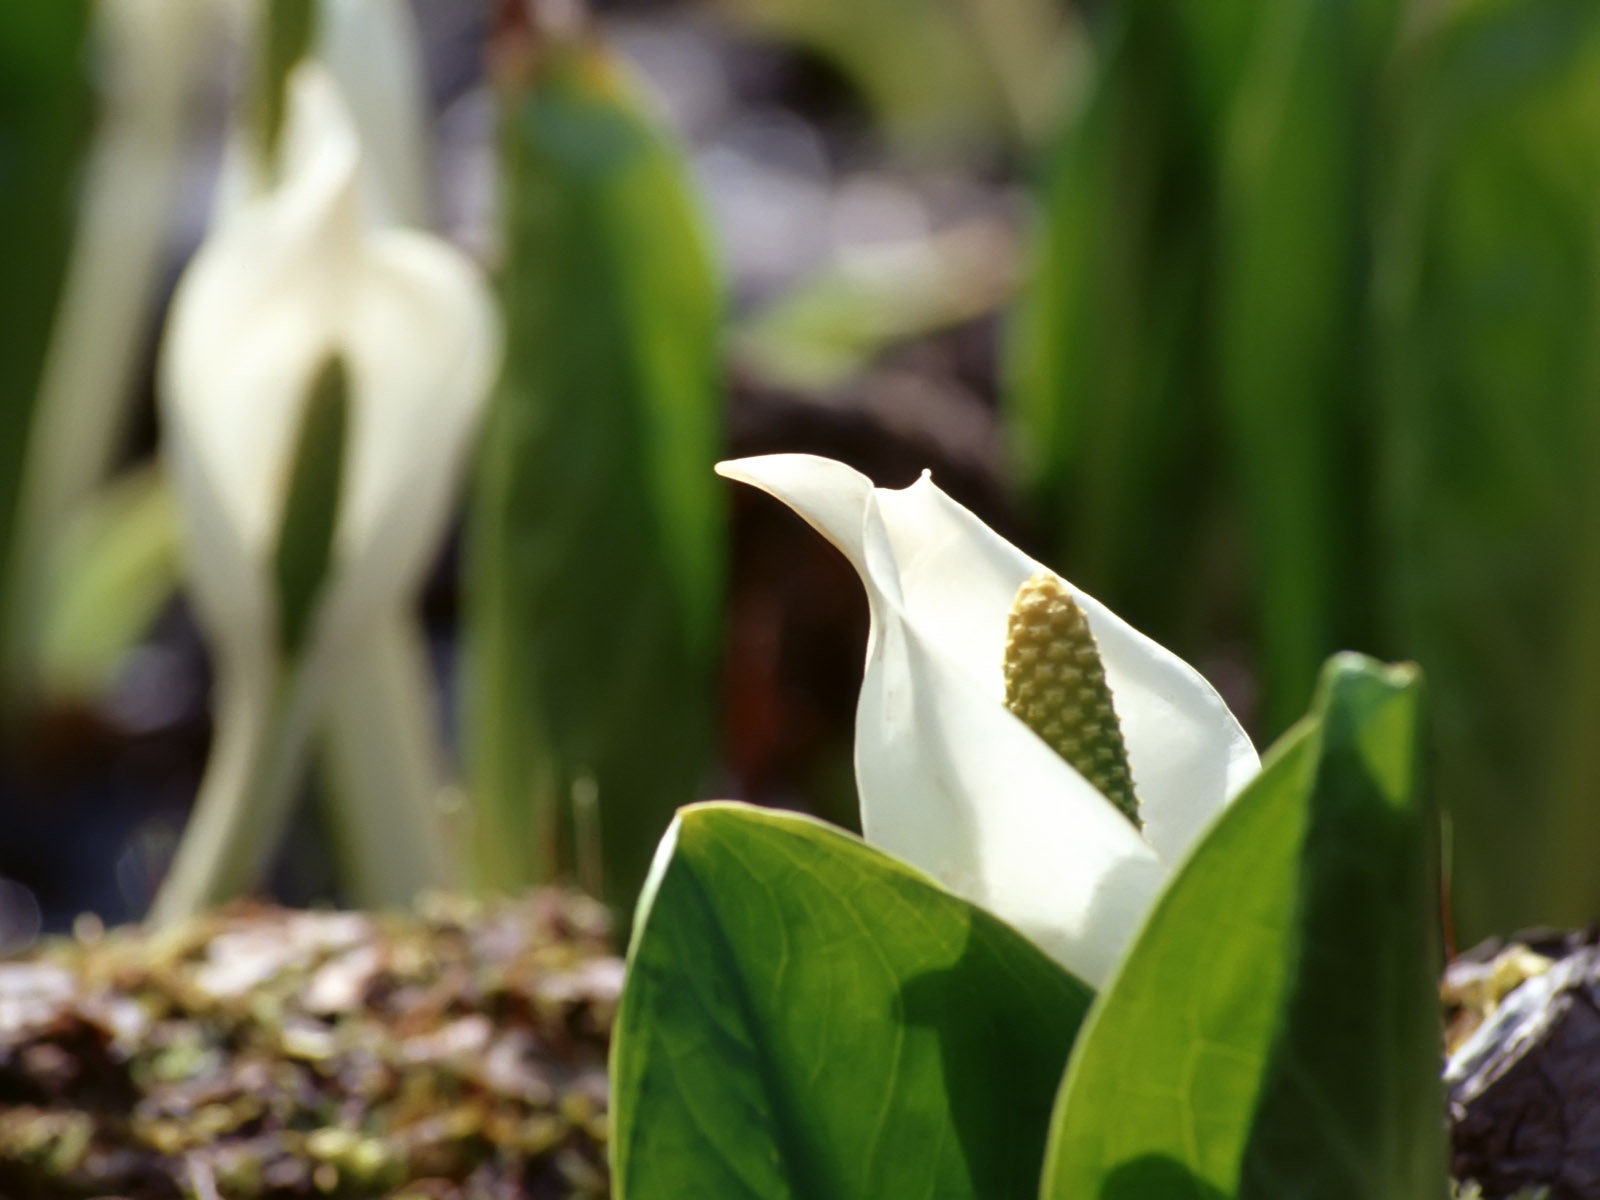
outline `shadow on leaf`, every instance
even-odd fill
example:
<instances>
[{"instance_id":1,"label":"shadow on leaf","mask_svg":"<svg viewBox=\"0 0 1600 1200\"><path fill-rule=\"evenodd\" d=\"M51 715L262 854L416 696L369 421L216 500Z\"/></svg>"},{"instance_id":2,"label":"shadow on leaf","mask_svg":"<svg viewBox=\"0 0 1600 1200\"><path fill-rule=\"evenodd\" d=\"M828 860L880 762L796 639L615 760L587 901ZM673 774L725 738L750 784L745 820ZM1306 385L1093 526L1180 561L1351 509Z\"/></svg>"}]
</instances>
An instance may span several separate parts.
<instances>
[{"instance_id":1,"label":"shadow on leaf","mask_svg":"<svg viewBox=\"0 0 1600 1200\"><path fill-rule=\"evenodd\" d=\"M1124 1164L1113 1171L1101 1187L1098 1200L1229 1200L1225 1193L1193 1174L1191 1170L1175 1160L1159 1155L1147 1155Z\"/></svg>"},{"instance_id":2,"label":"shadow on leaf","mask_svg":"<svg viewBox=\"0 0 1600 1200\"><path fill-rule=\"evenodd\" d=\"M978 926L993 919L975 913L961 954L950 966L918 975L903 986L898 997L899 1018L906 1026L929 1031L938 1039L945 1091L973 1193L989 1200L1032 1200L1036 1195L1055 1094L1077 1030L1092 994L1041 958L1036 969L1045 978L1029 979L1017 959L998 950L1008 939ZM996 981L1010 975L1015 986L997 989Z\"/></svg>"}]
</instances>

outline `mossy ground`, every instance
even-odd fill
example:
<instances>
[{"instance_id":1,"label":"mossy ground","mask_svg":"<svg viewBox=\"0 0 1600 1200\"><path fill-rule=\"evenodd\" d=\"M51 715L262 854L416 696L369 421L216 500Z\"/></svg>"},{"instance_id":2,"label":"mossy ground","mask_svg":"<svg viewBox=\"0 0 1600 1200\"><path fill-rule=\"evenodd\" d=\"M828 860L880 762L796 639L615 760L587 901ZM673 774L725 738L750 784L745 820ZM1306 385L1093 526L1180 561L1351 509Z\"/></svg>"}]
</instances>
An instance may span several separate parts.
<instances>
[{"instance_id":1,"label":"mossy ground","mask_svg":"<svg viewBox=\"0 0 1600 1200\"><path fill-rule=\"evenodd\" d=\"M552 891L485 908L440 898L413 914L296 911L239 905L159 936L129 929L46 942L24 957L0 964L0 1196L12 1200L118 1197L127 1200L288 1200L295 1197L388 1197L394 1200L559 1200L606 1197L607 1045L622 975L602 909L582 897Z\"/></svg>"}]
</instances>

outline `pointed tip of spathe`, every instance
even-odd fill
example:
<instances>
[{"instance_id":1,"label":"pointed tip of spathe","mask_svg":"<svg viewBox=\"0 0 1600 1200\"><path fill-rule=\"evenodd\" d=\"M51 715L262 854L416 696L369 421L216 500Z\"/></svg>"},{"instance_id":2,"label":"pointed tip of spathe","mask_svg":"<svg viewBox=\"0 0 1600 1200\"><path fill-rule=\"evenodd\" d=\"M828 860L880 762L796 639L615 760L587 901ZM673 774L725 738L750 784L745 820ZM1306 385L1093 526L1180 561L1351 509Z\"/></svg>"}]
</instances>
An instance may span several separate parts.
<instances>
[{"instance_id":1,"label":"pointed tip of spathe","mask_svg":"<svg viewBox=\"0 0 1600 1200\"><path fill-rule=\"evenodd\" d=\"M816 455L801 453L780 453L723 460L713 467L718 475L772 492L778 492L796 484L811 486L845 483L858 488L863 481L870 486L870 481L860 472L844 463Z\"/></svg>"},{"instance_id":2,"label":"pointed tip of spathe","mask_svg":"<svg viewBox=\"0 0 1600 1200\"><path fill-rule=\"evenodd\" d=\"M345 204L354 205L360 187L364 161L360 136L346 98L333 74L321 63L309 59L295 66L287 81L287 113L283 134L281 179L310 192L338 196Z\"/></svg>"},{"instance_id":3,"label":"pointed tip of spathe","mask_svg":"<svg viewBox=\"0 0 1600 1200\"><path fill-rule=\"evenodd\" d=\"M854 484L864 481L873 483L867 475L846 463L834 459L807 453L776 453L724 460L715 464L714 469L719 476L765 489L778 480L806 477L820 479L831 476L841 480L848 479ZM924 468L912 483L901 489L882 488L883 491L907 491L924 487L938 489L931 468Z\"/></svg>"}]
</instances>

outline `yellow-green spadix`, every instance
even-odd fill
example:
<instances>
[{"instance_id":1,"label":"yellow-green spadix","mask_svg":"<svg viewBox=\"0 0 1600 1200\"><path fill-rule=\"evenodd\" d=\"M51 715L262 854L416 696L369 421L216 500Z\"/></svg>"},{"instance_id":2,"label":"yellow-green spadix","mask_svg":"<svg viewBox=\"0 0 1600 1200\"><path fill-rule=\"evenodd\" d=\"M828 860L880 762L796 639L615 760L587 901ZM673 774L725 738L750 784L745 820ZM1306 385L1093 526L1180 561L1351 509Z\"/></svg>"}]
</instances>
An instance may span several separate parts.
<instances>
[{"instance_id":1,"label":"yellow-green spadix","mask_svg":"<svg viewBox=\"0 0 1600 1200\"><path fill-rule=\"evenodd\" d=\"M881 489L844 464L806 455L777 455L722 463L719 473L762 489L790 506L845 554L865 584L871 611L871 630L856 726L855 762L865 837L1011 924L1089 984L1104 982L1170 874L1198 837L1260 767L1255 749L1224 701L1196 670L1063 580L1094 637L1126 747L1138 809L1133 822L1006 706L1007 617L1022 586L1047 571L943 493L927 476L903 490Z\"/></svg>"}]
</instances>

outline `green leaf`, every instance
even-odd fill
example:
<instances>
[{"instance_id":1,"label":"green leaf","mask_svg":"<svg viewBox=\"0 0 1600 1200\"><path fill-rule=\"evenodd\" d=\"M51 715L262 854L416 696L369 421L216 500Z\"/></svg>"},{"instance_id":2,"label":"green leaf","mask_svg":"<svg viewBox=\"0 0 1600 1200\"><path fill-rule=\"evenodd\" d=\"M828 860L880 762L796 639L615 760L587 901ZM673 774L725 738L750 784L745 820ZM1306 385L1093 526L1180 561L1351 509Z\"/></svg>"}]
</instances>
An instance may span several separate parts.
<instances>
[{"instance_id":1,"label":"green leaf","mask_svg":"<svg viewBox=\"0 0 1600 1200\"><path fill-rule=\"evenodd\" d=\"M288 77L296 64L308 51L314 42L318 17L316 0L273 0L261 10L254 84L254 101L259 151L268 164L276 160L286 109L286 88Z\"/></svg>"},{"instance_id":2,"label":"green leaf","mask_svg":"<svg viewBox=\"0 0 1600 1200\"><path fill-rule=\"evenodd\" d=\"M1214 512L1215 386L1205 367L1210 303L1207 269L1214 186L1205 125L1184 31L1171 6L1138 2L1107 6L1083 103L1072 115L1050 160L1042 190L1043 222L1029 257L1030 274L1007 347L1007 411L1022 482L1060 561L1073 563L1073 578L1164 644L1194 642L1194 624L1204 621L1193 578L1202 569Z\"/></svg>"},{"instance_id":3,"label":"green leaf","mask_svg":"<svg viewBox=\"0 0 1600 1200\"><path fill-rule=\"evenodd\" d=\"M1215 658L1219 640L1236 641L1241 608L1255 627L1265 726L1275 733L1305 708L1321 657L1340 645L1370 645L1371 594L1341 584L1361 575L1371 536L1360 433L1367 415L1371 197L1383 67L1393 39L1395 0L1215 0L1192 6L1129 0L1101 7L1092 76L1049 169L1033 275L1009 345L1008 407L1023 481L1061 560L1073 562L1075 578L1157 639L1198 657Z\"/></svg>"},{"instance_id":4,"label":"green leaf","mask_svg":"<svg viewBox=\"0 0 1600 1200\"><path fill-rule=\"evenodd\" d=\"M733 333L739 365L752 371L764 383L817 392L843 386L889 346L941 330L997 309L1009 295L1009 272L996 262L996 241L988 228L974 224L913 241L846 254L830 262L782 296L747 317Z\"/></svg>"},{"instance_id":5,"label":"green leaf","mask_svg":"<svg viewBox=\"0 0 1600 1200\"><path fill-rule=\"evenodd\" d=\"M1043 1195L1048 1200L1206 1200L1210 1198L1415 1200L1446 1195L1436 979L1440 964L1434 811L1419 789L1420 682L1413 667L1384 668L1355 656L1340 656L1325 668L1314 713L1275 746L1264 766L1175 877L1086 1026L1057 1102Z\"/></svg>"},{"instance_id":6,"label":"green leaf","mask_svg":"<svg viewBox=\"0 0 1600 1200\"><path fill-rule=\"evenodd\" d=\"M591 48L545 46L532 85L505 97L502 121L506 262L502 286L508 345L503 373L488 419L469 534L467 694L473 738L469 751L482 882L501 888L522 886L592 857L593 846L568 849L574 799L586 810L597 798L606 894L621 906L630 903L674 809L693 799L708 763L721 585L722 513L713 467L720 443L719 298L681 155L645 117L614 64Z\"/></svg>"},{"instance_id":7,"label":"green leaf","mask_svg":"<svg viewBox=\"0 0 1600 1200\"><path fill-rule=\"evenodd\" d=\"M641 905L613 1047L614 1177L621 1200L677 1200L691 1196L810 1200L881 1200L885 1197L1000 1200L1034 1196L1053 1092L1091 992L1011 929L889 857L813 819L727 803L685 809L664 842Z\"/></svg>"},{"instance_id":8,"label":"green leaf","mask_svg":"<svg viewBox=\"0 0 1600 1200\"><path fill-rule=\"evenodd\" d=\"M1583 0L1477 0L1457 7L1405 65L1407 119L1393 134L1402 164L1384 246L1383 402L1379 409L1381 509L1387 516L1390 554L1379 577L1393 641L1425 664L1438 696L1440 794L1451 804L1455 929L1464 943L1534 924L1582 925L1600 915L1600 882L1591 849L1600 839L1600 738L1600 523L1600 289L1600 8Z\"/></svg>"},{"instance_id":9,"label":"green leaf","mask_svg":"<svg viewBox=\"0 0 1600 1200\"><path fill-rule=\"evenodd\" d=\"M1222 145L1217 230L1217 341L1221 407L1236 485L1246 502L1247 526L1260 605L1259 636L1265 731L1274 736L1306 709L1323 656L1341 645L1372 645L1366 626L1370 595L1341 585L1370 560L1369 492L1360 466L1368 415L1366 341L1371 203L1378 79L1393 23L1393 0L1268 0L1251 5L1251 43L1264 48L1241 65Z\"/></svg>"},{"instance_id":10,"label":"green leaf","mask_svg":"<svg viewBox=\"0 0 1600 1200\"><path fill-rule=\"evenodd\" d=\"M120 664L176 593L181 572L175 507L161 472L152 466L130 473L104 488L69 522L51 556L48 601L37 659L39 687L46 696L84 701L108 688Z\"/></svg>"},{"instance_id":11,"label":"green leaf","mask_svg":"<svg viewBox=\"0 0 1600 1200\"><path fill-rule=\"evenodd\" d=\"M0 609L8 606L15 590L9 583L23 468L40 381L66 267L73 226L76 176L90 135L91 95L86 58L90 6L86 0L56 0L46 4L13 3L0 5L0 238L0 393L5 397L0 406ZM0 610L0 630L10 628L10 614Z\"/></svg>"},{"instance_id":12,"label":"green leaf","mask_svg":"<svg viewBox=\"0 0 1600 1200\"><path fill-rule=\"evenodd\" d=\"M279 651L290 659L298 655L311 628L334 557L335 537L347 452L347 429L349 421L348 370L341 357L330 357L311 382L300 419L273 559L273 575L277 605Z\"/></svg>"}]
</instances>

